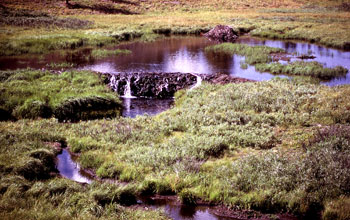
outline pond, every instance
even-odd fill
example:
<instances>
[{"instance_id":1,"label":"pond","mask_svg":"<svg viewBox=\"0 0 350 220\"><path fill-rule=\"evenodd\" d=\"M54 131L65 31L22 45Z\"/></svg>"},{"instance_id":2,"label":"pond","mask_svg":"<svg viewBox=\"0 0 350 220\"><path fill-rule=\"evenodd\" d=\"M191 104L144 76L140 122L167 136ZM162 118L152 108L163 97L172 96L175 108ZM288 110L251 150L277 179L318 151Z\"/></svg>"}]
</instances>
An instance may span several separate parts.
<instances>
[{"instance_id":1,"label":"pond","mask_svg":"<svg viewBox=\"0 0 350 220\"><path fill-rule=\"evenodd\" d=\"M4 57L0 58L0 69L11 69L32 67L33 68L47 68L47 63L73 62L78 69L91 70L110 74L143 72L160 73L176 72L185 73L197 73L204 74L223 73L238 77L261 81L272 79L275 75L257 72L254 66L249 66L245 69L241 69L241 62L244 62L244 57L236 55L232 56L223 54L204 53L204 48L215 43L203 37L197 37L189 36L187 37L167 37L151 42L139 42L125 43L112 48L115 49L127 49L133 52L130 54L118 56L113 56L101 59L95 59L88 56L91 52L91 48L87 48L69 53L61 53L55 52L50 54L38 56L8 57ZM270 40L245 36L241 36L236 43L252 45L263 45L285 49L288 53L307 54L315 56L315 59L310 59L305 61L316 61L321 63L326 67L333 67L340 65L350 70L350 52L334 49L312 44L302 42ZM169 108L173 105L173 99L167 99L161 100L136 97L137 98L123 98L124 108L123 117L132 117L145 114L153 115L163 111ZM350 84L350 72L345 77L332 79L321 83L331 86L346 84ZM297 60L294 57L292 61Z\"/></svg>"}]
</instances>

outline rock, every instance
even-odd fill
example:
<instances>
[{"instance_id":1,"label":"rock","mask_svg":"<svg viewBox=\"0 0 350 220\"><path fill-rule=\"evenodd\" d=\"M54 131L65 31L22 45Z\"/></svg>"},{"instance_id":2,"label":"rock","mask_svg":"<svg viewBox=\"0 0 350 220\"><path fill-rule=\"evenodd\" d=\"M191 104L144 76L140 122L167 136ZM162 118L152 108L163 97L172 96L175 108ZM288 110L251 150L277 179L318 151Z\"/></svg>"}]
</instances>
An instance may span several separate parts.
<instances>
[{"instance_id":1,"label":"rock","mask_svg":"<svg viewBox=\"0 0 350 220\"><path fill-rule=\"evenodd\" d=\"M238 33L235 31L234 31L232 27L223 25L217 25L216 27L212 29L203 36L205 36L210 39L213 40L221 42L234 42L238 37Z\"/></svg>"}]
</instances>

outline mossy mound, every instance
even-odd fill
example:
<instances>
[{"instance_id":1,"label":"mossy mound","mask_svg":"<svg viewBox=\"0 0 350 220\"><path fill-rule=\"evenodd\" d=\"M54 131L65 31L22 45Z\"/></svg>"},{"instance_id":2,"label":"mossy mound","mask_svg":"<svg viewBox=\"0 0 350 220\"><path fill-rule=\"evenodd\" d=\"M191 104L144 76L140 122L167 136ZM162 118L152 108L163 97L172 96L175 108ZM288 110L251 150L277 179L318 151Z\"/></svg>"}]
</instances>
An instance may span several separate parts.
<instances>
[{"instance_id":1,"label":"mossy mound","mask_svg":"<svg viewBox=\"0 0 350 220\"><path fill-rule=\"evenodd\" d=\"M29 156L30 158L22 163L16 170L16 173L24 177L25 179L30 180L40 180L49 179L52 175L52 173L56 173L58 172L56 168L55 161L55 154L45 149L40 149L30 153Z\"/></svg>"},{"instance_id":2,"label":"mossy mound","mask_svg":"<svg viewBox=\"0 0 350 220\"><path fill-rule=\"evenodd\" d=\"M56 108L54 112L55 117L61 122L64 121L68 121L75 122L80 120L84 120L95 119L106 117L115 117L120 115L121 105L116 100L100 97L93 96L91 97L69 99L65 101Z\"/></svg>"},{"instance_id":3,"label":"mossy mound","mask_svg":"<svg viewBox=\"0 0 350 220\"><path fill-rule=\"evenodd\" d=\"M1 115L0 120L23 119L28 118L32 119L41 118L48 118L55 116L61 121L75 121L107 117L114 117L120 115L121 105L116 94L107 87L104 82L105 78L92 72L86 71L69 71L58 74L53 74L47 71L27 69L12 71L0 71L0 89L1 93L0 102L0 109Z\"/></svg>"}]
</instances>

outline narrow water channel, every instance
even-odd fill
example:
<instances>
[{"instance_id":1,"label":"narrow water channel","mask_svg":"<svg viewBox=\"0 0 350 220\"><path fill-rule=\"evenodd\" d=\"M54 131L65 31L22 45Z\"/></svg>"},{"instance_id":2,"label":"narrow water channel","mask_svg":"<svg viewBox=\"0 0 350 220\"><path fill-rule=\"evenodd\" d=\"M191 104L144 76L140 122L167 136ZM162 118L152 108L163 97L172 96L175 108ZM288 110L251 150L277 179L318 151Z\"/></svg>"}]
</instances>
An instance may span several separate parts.
<instances>
[{"instance_id":1,"label":"narrow water channel","mask_svg":"<svg viewBox=\"0 0 350 220\"><path fill-rule=\"evenodd\" d=\"M64 149L63 149L61 155L60 153L57 157L58 161L57 162L57 168L60 174L61 175L66 178L82 183L90 183L92 182L92 178L81 170L79 164L73 160L71 155L68 150Z\"/></svg>"},{"instance_id":2,"label":"narrow water channel","mask_svg":"<svg viewBox=\"0 0 350 220\"><path fill-rule=\"evenodd\" d=\"M170 217L175 220L184 220L188 219L195 220L228 220L233 218L220 217L215 215L211 213L211 206L186 206L182 205L177 202L169 200L163 199L154 199L150 197L144 197L140 198L139 202L142 207L146 207L154 209L160 208L164 209L165 213ZM61 154L57 155L57 168L60 174L65 178L70 179L77 182L84 183L91 183L94 179L92 177L84 173L83 171L67 149L63 149Z\"/></svg>"}]
</instances>

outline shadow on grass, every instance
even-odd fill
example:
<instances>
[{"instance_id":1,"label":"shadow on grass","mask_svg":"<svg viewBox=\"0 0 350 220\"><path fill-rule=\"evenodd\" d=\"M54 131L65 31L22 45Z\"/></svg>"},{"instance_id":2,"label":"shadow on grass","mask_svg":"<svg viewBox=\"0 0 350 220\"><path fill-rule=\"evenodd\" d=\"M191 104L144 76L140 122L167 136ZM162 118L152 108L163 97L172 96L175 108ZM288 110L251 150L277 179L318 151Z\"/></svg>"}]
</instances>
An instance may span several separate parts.
<instances>
[{"instance_id":1,"label":"shadow on grass","mask_svg":"<svg viewBox=\"0 0 350 220\"><path fill-rule=\"evenodd\" d=\"M89 9L93 11L98 11L102 13L109 14L124 14L126 15L137 14L137 13L129 11L130 10L114 8L113 4L98 4L88 5L77 3L71 4L73 3L66 2L67 7L70 9ZM115 2L120 2L124 3L129 1L120 0L122 1L117 1ZM131 4L131 2L128 3Z\"/></svg>"}]
</instances>

